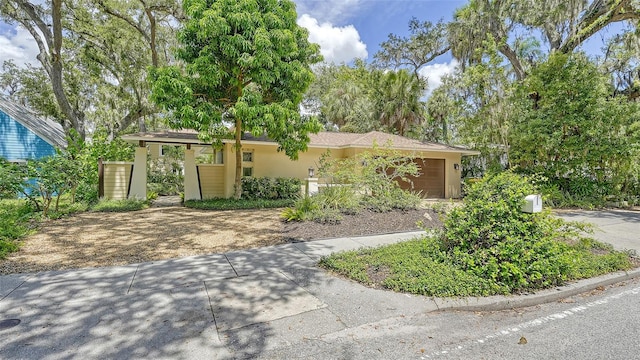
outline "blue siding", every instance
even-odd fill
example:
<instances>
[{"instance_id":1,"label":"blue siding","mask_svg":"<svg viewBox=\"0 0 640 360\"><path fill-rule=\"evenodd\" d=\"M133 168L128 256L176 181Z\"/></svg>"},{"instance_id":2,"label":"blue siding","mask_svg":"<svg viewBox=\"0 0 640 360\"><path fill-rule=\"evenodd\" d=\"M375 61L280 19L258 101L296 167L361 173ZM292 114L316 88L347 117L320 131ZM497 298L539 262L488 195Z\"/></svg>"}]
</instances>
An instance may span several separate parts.
<instances>
[{"instance_id":1,"label":"blue siding","mask_svg":"<svg viewBox=\"0 0 640 360\"><path fill-rule=\"evenodd\" d=\"M55 148L50 144L24 126L0 110L0 156L8 160L17 160L36 159L55 154Z\"/></svg>"}]
</instances>

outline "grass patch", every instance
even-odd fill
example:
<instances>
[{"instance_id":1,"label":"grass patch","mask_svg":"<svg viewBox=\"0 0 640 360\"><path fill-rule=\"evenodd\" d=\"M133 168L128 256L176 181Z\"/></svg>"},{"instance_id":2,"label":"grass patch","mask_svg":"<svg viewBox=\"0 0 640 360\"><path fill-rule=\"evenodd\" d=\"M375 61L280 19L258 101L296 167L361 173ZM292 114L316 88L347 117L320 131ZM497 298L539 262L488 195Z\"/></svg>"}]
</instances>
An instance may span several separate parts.
<instances>
[{"instance_id":1,"label":"grass patch","mask_svg":"<svg viewBox=\"0 0 640 360\"><path fill-rule=\"evenodd\" d=\"M507 284L494 279L483 277L478 269L492 264L479 265L475 268L462 268L444 249L438 237L424 237L424 238L377 248L339 253L321 259L320 265L327 269L370 286L379 287L396 291L428 296L447 297L470 296L485 296L523 292L534 289L514 288ZM565 281L576 280L600 275L615 271L629 269L633 266L629 254L615 251L610 246L588 238L574 244L563 243L567 251L564 256L571 264L563 275ZM544 270L540 271L544 277Z\"/></svg>"},{"instance_id":2,"label":"grass patch","mask_svg":"<svg viewBox=\"0 0 640 360\"><path fill-rule=\"evenodd\" d=\"M146 200L130 199L125 199L121 200L101 200L91 207L91 211L102 212L123 212L136 211L144 209L148 207L150 203Z\"/></svg>"},{"instance_id":3,"label":"grass patch","mask_svg":"<svg viewBox=\"0 0 640 360\"><path fill-rule=\"evenodd\" d=\"M206 210L231 210L250 209L281 208L291 206L295 200L289 199L239 199L241 200L216 198L217 199L197 200L191 200L185 201L184 206L190 208Z\"/></svg>"},{"instance_id":4,"label":"grass patch","mask_svg":"<svg viewBox=\"0 0 640 360\"><path fill-rule=\"evenodd\" d=\"M25 200L0 200L0 259L4 258L10 253L19 250L19 240L35 231L35 226L32 225L37 216L33 211L30 205Z\"/></svg>"}]
</instances>

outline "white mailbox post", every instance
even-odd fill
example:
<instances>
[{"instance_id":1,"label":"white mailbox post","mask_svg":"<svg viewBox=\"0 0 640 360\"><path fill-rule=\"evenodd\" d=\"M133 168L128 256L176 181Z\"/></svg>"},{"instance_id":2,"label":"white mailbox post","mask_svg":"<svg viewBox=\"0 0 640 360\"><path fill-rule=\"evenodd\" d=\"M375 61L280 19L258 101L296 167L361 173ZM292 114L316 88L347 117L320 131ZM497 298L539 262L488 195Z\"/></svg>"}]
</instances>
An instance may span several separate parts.
<instances>
[{"instance_id":1,"label":"white mailbox post","mask_svg":"<svg viewBox=\"0 0 640 360\"><path fill-rule=\"evenodd\" d=\"M542 200L541 195L529 195L525 197L525 203L522 207L522 212L529 213L538 213L542 211Z\"/></svg>"}]
</instances>

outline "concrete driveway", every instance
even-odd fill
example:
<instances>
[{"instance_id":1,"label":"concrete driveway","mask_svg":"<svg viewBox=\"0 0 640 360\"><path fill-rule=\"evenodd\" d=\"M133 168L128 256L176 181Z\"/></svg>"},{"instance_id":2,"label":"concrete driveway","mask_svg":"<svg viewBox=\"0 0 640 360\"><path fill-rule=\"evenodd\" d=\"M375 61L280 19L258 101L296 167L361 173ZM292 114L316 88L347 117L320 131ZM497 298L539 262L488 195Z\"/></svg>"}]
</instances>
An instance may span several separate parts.
<instances>
[{"instance_id":1,"label":"concrete driveway","mask_svg":"<svg viewBox=\"0 0 640 360\"><path fill-rule=\"evenodd\" d=\"M612 244L616 250L634 250L640 255L640 211L610 210L604 211L566 210L557 212L556 215L568 221L582 221L594 224L596 227L593 237L598 240Z\"/></svg>"}]
</instances>

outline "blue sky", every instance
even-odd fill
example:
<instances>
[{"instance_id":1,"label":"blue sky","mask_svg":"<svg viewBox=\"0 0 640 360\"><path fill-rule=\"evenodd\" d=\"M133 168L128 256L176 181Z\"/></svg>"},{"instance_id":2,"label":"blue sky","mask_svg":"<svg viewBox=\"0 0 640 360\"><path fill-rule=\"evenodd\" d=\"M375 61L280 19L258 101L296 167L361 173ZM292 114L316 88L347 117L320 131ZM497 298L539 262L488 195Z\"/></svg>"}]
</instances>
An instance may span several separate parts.
<instances>
[{"instance_id":1,"label":"blue sky","mask_svg":"<svg viewBox=\"0 0 640 360\"><path fill-rule=\"evenodd\" d=\"M297 5L298 14L301 19L306 15L316 20L320 24L329 25L336 29L342 29L343 37L347 37L347 33L355 30L359 36L361 42L366 45L367 54L369 59L378 51L380 43L387 39L389 33L404 35L408 34L408 22L413 17L423 20L428 20L435 22L440 19L451 20L454 10L464 5L467 1L463 0L294 0ZM331 34L326 31L325 37L338 36L335 33Z\"/></svg>"},{"instance_id":2,"label":"blue sky","mask_svg":"<svg viewBox=\"0 0 640 360\"><path fill-rule=\"evenodd\" d=\"M408 35L408 23L412 17L435 22L441 19L448 21L452 19L455 10L465 5L467 0L295 0L299 17L298 23L310 31L310 40L320 44L325 61L337 63L349 62L356 58L364 58L372 60L381 43L387 39L390 33L402 36ZM430 91L441 84L440 78L453 70L457 63L446 53L421 70L422 75L428 78Z\"/></svg>"}]
</instances>

